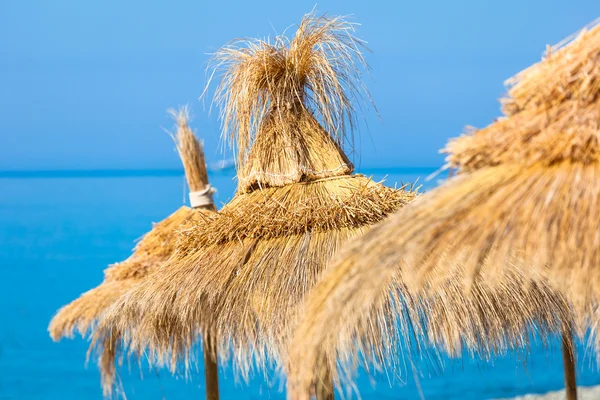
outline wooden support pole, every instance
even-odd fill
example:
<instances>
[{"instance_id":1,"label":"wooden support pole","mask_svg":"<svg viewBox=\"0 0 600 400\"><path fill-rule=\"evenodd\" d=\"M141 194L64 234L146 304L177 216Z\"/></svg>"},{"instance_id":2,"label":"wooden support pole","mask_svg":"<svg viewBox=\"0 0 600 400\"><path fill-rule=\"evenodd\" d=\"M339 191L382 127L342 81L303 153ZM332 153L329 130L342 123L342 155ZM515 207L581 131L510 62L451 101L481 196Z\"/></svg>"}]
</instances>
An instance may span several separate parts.
<instances>
[{"instance_id":1,"label":"wooden support pole","mask_svg":"<svg viewBox=\"0 0 600 400\"><path fill-rule=\"evenodd\" d=\"M565 381L566 400L577 400L577 388L575 368L575 352L573 338L572 326L570 323L563 326L562 335L562 350Z\"/></svg>"},{"instance_id":2,"label":"wooden support pole","mask_svg":"<svg viewBox=\"0 0 600 400\"><path fill-rule=\"evenodd\" d=\"M218 366L218 361L217 350L215 344L210 337L205 337L203 341L204 364L205 372L206 396L206 400L219 400Z\"/></svg>"}]
</instances>

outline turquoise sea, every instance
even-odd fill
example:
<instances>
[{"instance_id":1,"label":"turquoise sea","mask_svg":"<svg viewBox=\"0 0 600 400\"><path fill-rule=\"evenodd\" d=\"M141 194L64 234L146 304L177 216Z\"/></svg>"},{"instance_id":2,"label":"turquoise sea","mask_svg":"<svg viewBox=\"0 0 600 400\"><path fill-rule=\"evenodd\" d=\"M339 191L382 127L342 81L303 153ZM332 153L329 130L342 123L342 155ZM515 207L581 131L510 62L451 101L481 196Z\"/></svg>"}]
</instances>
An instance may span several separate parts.
<instances>
[{"instance_id":1,"label":"turquoise sea","mask_svg":"<svg viewBox=\"0 0 600 400\"><path fill-rule=\"evenodd\" d=\"M125 259L130 253L134 241L149 229L152 221L159 221L183 204L186 196L183 171L84 171L0 172L0 303L3 315L0 319L0 399L39 400L102 399L97 369L94 364L85 365L87 341L81 338L53 343L46 332L48 322L59 307L101 282L107 264ZM396 378L392 389L384 378L374 381L362 376L357 382L363 399L487 399L560 389L562 385L562 366L559 343L556 339L549 350L535 343L526 359L513 356L499 357L490 362L467 358L456 361L447 361L445 372L425 371ZM204 397L202 373L188 380L170 375L165 371L152 371L134 364L119 371L127 399L200 399ZM258 377L247 384L236 383L230 367L221 370L221 391L223 399L285 399L278 386L271 387ZM435 180L424 182L434 169L389 168L360 171L378 180L387 175L387 183L414 182L419 176L425 190L436 185ZM591 352L579 344L578 376L580 385L600 385L600 377ZM236 185L233 168L210 172L212 184L218 188L217 202L226 202L233 194Z\"/></svg>"}]
</instances>

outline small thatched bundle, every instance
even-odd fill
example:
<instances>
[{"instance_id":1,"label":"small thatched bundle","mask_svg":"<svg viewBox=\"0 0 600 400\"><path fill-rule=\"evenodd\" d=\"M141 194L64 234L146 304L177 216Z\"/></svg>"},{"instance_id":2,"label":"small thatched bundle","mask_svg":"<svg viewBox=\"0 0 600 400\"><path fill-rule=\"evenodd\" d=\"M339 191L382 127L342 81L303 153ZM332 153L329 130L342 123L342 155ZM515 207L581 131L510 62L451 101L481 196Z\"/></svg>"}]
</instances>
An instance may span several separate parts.
<instances>
[{"instance_id":1,"label":"small thatched bundle","mask_svg":"<svg viewBox=\"0 0 600 400\"><path fill-rule=\"evenodd\" d=\"M354 115L353 102L360 87L356 65L362 62L357 40L352 35L352 25L340 19L307 15L302 21L293 40L278 36L274 44L258 41L239 41L220 50L215 57L219 67L225 68L224 77L216 97L223 107L224 133L229 133L237 146L239 187L236 196L217 214L207 217L194 228L183 232L176 253L166 264L110 309L102 323L107 334L126 332L132 349L154 354L158 362L189 361L197 328L217 339L220 355L232 357L242 374L249 373L255 364L278 363L286 355L288 341L307 292L319 279L328 261L342 244L405 205L416 196L413 190L388 188L361 175L352 175L353 167L342 150L344 133L348 132ZM379 315L370 328L375 341L385 341L394 321ZM214 317L214 325L206 325L201 318L206 306Z\"/></svg>"},{"instance_id":2,"label":"small thatched bundle","mask_svg":"<svg viewBox=\"0 0 600 400\"><path fill-rule=\"evenodd\" d=\"M399 316L409 315L417 332L424 327L431 342L453 354L464 347L484 354L525 345L531 332L544 334L563 331L565 340L570 340L571 300L578 311L581 331L587 327L586 320L597 309L600 292L600 248L598 244L600 215L600 25L595 23L574 38L550 50L542 62L522 72L508 82L511 87L508 98L503 101L505 116L487 127L451 141L447 147L449 166L459 170L458 176L400 211L342 250L331 271L311 294L305 318L293 341L290 378L295 399L307 398L311 383L321 378L319 364L334 364L337 356L360 353L363 343L352 345L351 338L361 337L364 319L387 303L382 301L390 290L398 291L406 300L393 305ZM426 316L418 323L418 314L405 305L411 302ZM351 371L355 365L346 363L343 367Z\"/></svg>"},{"instance_id":3,"label":"small thatched bundle","mask_svg":"<svg viewBox=\"0 0 600 400\"><path fill-rule=\"evenodd\" d=\"M64 337L73 337L76 330L83 336L94 329L94 324L105 310L143 278L167 260L174 250L176 243L175 233L192 225L199 219L202 213L216 211L212 202L206 201L204 205L194 209L184 206L153 227L137 244L132 255L125 261L112 265L104 271L105 279L99 286L84 293L80 297L60 309L49 324L49 331L52 339L57 341ZM174 138L183 163L189 187L192 194L205 192L210 196L210 191L202 147L188 125L187 109L183 108L178 113L172 112L177 124L177 132ZM117 355L117 341L101 343L103 349L100 359L100 365L105 393L110 395L115 377L115 363Z\"/></svg>"}]
</instances>

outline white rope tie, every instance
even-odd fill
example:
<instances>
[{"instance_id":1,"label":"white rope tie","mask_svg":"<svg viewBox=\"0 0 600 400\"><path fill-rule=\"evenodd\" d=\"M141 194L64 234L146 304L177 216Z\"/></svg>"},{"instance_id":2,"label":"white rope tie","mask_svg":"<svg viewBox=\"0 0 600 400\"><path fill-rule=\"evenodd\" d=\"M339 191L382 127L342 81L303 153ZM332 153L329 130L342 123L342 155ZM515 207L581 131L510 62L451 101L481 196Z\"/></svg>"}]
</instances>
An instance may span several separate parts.
<instances>
[{"instance_id":1,"label":"white rope tie","mask_svg":"<svg viewBox=\"0 0 600 400\"><path fill-rule=\"evenodd\" d=\"M203 190L189 193L190 204L192 208L195 208L205 206L214 205L213 197L213 193L215 193L216 189L207 184Z\"/></svg>"}]
</instances>

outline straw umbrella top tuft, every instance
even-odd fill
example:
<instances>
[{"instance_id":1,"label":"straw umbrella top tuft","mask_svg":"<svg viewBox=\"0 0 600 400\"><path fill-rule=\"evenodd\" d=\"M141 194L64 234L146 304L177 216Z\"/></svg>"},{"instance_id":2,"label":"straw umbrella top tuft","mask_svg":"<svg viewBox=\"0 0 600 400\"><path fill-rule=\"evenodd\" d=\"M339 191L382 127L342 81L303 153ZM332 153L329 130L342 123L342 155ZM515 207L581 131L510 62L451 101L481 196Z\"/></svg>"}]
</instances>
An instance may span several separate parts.
<instances>
[{"instance_id":1,"label":"straw umbrella top tuft","mask_svg":"<svg viewBox=\"0 0 600 400\"><path fill-rule=\"evenodd\" d=\"M362 320L381 308L389 291L397 291L404 300L393 304L396 314L413 322L414 332L424 332L429 342L456 355L464 348L488 354L525 345L531 333L547 334L562 331L568 338L572 319L571 302L576 307L581 332L587 325L586 320L597 308L600 291L600 248L597 243L600 220L600 141L600 25L597 21L576 35L549 50L545 59L508 81L510 95L502 101L505 115L487 127L451 141L446 148L449 166L457 168L458 176L401 210L343 249L328 274L311 294L304 320L296 334L290 378L294 395L305 399L311 383L319 379L317 364L334 363L339 354L358 354L369 342L355 345L349 338L360 336ZM342 365L351 370L354 364ZM414 221L409 227L404 221Z\"/></svg>"},{"instance_id":2,"label":"straw umbrella top tuft","mask_svg":"<svg viewBox=\"0 0 600 400\"><path fill-rule=\"evenodd\" d=\"M351 174L353 168L342 149L346 135L350 134L354 116L354 102L362 88L356 66L364 61L358 49L361 42L353 36L353 26L340 18L310 15L304 17L293 40L278 36L273 44L262 41L237 41L221 49L215 56L217 66L225 71L215 99L221 104L224 133L234 140L238 156L238 190L234 198L220 212L201 221L193 228L181 233L177 250L169 262L111 308L102 324L106 332L125 332L131 349L150 352L158 363L190 362L198 330L217 339L222 360L232 357L239 372L245 377L257 365L260 369L270 362L279 363L287 351L286 345L307 292L318 280L329 259L346 240L360 234L413 199L417 194L405 186L399 189L388 188L362 175ZM373 333L385 341L385 329L392 329L390 321L381 318L372 322ZM204 312L214 316L214 322L206 325L200 317Z\"/></svg>"},{"instance_id":3,"label":"straw umbrella top tuft","mask_svg":"<svg viewBox=\"0 0 600 400\"><path fill-rule=\"evenodd\" d=\"M127 260L112 265L104 271L104 280L99 286L84 293L78 298L60 309L53 318L48 329L53 340L57 341L64 337L73 337L75 330L84 336L91 331L103 312L144 277L168 259L175 247L175 232L193 224L201 213L216 211L210 197L212 190L208 182L203 149L188 125L189 116L185 107L176 112L170 111L176 122L176 133L173 137L183 164L189 188L192 193L205 193L206 201L201 205L196 204L194 209L184 206L154 226L137 244L132 255ZM115 375L115 361L118 354L115 344L106 342L102 344L104 350L101 356L100 365L105 394L109 395L112 391Z\"/></svg>"},{"instance_id":4,"label":"straw umbrella top tuft","mask_svg":"<svg viewBox=\"0 0 600 400\"><path fill-rule=\"evenodd\" d=\"M301 181L344 175L352 172L353 168L340 146L352 131L355 124L355 104L369 94L362 83L359 66L367 67L360 49L364 43L354 36L354 25L339 17L332 18L310 14L301 21L294 38L290 39L282 35L275 38L274 43L254 39L236 40L220 49L212 60L215 73L222 72L222 78L215 94L215 101L220 105L224 136L237 145L239 192L245 192L256 186L280 186Z\"/></svg>"}]
</instances>

